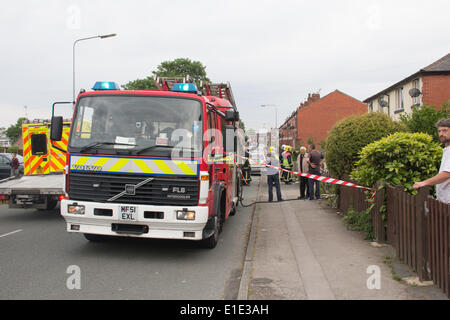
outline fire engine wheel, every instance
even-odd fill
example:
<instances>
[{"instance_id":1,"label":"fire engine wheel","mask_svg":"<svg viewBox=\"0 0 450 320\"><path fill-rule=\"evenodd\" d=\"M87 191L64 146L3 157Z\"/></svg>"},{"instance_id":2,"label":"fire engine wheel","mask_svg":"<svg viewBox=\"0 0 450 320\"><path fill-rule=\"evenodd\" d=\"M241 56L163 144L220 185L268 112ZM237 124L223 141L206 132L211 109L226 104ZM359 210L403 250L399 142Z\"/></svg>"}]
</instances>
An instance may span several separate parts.
<instances>
[{"instance_id":1,"label":"fire engine wheel","mask_svg":"<svg viewBox=\"0 0 450 320\"><path fill-rule=\"evenodd\" d=\"M95 234L89 234L85 233L83 234L86 239L91 242L99 242L106 241L108 238L108 236L97 235Z\"/></svg>"},{"instance_id":2,"label":"fire engine wheel","mask_svg":"<svg viewBox=\"0 0 450 320\"><path fill-rule=\"evenodd\" d=\"M220 227L220 218L217 216L215 216L214 219L214 231L212 235L210 237L203 240L202 241L202 246L205 248L211 249L215 248L217 244L219 239Z\"/></svg>"},{"instance_id":3,"label":"fire engine wheel","mask_svg":"<svg viewBox=\"0 0 450 320\"><path fill-rule=\"evenodd\" d=\"M230 216L234 216L236 213L236 208L234 205L229 214Z\"/></svg>"},{"instance_id":4,"label":"fire engine wheel","mask_svg":"<svg viewBox=\"0 0 450 320\"><path fill-rule=\"evenodd\" d=\"M46 209L49 210L51 210L55 209L58 203L58 200L48 200L47 203Z\"/></svg>"}]
</instances>

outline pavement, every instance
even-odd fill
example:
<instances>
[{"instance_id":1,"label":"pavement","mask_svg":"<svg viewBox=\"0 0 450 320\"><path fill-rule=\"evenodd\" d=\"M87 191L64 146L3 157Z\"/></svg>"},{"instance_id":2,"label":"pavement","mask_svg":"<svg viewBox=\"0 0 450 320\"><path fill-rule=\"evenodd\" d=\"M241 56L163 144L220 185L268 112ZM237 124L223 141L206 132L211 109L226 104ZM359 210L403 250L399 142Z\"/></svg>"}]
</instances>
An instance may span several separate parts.
<instances>
[{"instance_id":1,"label":"pavement","mask_svg":"<svg viewBox=\"0 0 450 320\"><path fill-rule=\"evenodd\" d=\"M394 250L389 246L380 246L365 240L361 233L347 229L336 209L330 207L327 200L299 200L257 204L254 208L253 219L238 297L241 300L439 300L447 300L446 295L434 285L408 284L405 279L417 276L396 258ZM283 199L296 199L299 195L298 184L288 185L282 184ZM263 176L259 186L259 201L267 201L267 185Z\"/></svg>"}]
</instances>

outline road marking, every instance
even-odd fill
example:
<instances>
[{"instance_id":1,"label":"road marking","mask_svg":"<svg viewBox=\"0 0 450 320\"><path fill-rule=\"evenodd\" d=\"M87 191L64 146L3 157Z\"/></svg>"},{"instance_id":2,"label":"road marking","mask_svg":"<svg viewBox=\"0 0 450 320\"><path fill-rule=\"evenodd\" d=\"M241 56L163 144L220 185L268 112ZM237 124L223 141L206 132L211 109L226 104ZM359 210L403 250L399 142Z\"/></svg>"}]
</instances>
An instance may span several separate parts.
<instances>
[{"instance_id":1,"label":"road marking","mask_svg":"<svg viewBox=\"0 0 450 320\"><path fill-rule=\"evenodd\" d=\"M5 237L9 235L11 235L22 231L24 230L20 229L6 234L0 235L0 238Z\"/></svg>"}]
</instances>

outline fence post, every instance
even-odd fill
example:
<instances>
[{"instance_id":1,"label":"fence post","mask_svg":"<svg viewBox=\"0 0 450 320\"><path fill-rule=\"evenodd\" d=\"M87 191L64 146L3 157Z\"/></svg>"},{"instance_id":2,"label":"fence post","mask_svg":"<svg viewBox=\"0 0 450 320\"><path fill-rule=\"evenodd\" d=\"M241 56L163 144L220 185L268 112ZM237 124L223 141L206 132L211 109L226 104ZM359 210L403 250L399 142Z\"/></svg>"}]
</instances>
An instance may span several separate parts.
<instances>
[{"instance_id":1,"label":"fence post","mask_svg":"<svg viewBox=\"0 0 450 320\"><path fill-rule=\"evenodd\" d=\"M339 208L342 214L345 215L349 209L350 208L353 197L352 189L348 187L343 186L339 186L339 194L340 192L339 199ZM341 175L341 180L348 181L350 177L346 174ZM354 204L352 208L355 208Z\"/></svg>"},{"instance_id":2,"label":"fence post","mask_svg":"<svg viewBox=\"0 0 450 320\"><path fill-rule=\"evenodd\" d=\"M387 242L394 247L395 239L395 233L394 229L395 223L395 215L394 217L395 211L394 206L395 200L393 187L388 184L387 183L385 188L386 192L386 213L387 235Z\"/></svg>"},{"instance_id":3,"label":"fence post","mask_svg":"<svg viewBox=\"0 0 450 320\"><path fill-rule=\"evenodd\" d=\"M382 214L380 212L381 207L385 204L385 188L379 188L385 184L382 182L378 182L375 186L377 191L375 199L375 205L372 211L372 222L374 229L374 235L377 242L382 243L386 243L386 237L385 224L382 218Z\"/></svg>"},{"instance_id":4,"label":"fence post","mask_svg":"<svg viewBox=\"0 0 450 320\"><path fill-rule=\"evenodd\" d=\"M430 279L429 274L427 269L428 255L428 240L427 211L427 198L430 193L430 187L424 187L419 190L418 194L414 197L415 201L416 223L416 230L417 270L418 275L420 281L427 281Z\"/></svg>"}]
</instances>

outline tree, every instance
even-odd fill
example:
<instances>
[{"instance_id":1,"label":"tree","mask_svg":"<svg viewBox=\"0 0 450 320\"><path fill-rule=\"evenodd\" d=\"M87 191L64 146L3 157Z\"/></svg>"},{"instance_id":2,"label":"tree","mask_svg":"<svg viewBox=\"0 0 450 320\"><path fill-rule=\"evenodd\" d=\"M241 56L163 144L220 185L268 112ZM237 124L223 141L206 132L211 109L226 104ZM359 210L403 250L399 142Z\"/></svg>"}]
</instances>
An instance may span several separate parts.
<instances>
[{"instance_id":1,"label":"tree","mask_svg":"<svg viewBox=\"0 0 450 320\"><path fill-rule=\"evenodd\" d=\"M210 80L206 74L206 68L201 62L197 61L193 61L187 58L180 58L170 61L165 61L158 65L157 70L152 72L153 75L159 77L184 77L188 75L198 86L201 81L210 82ZM131 81L121 87L127 90L156 90L158 89L154 82L153 77L147 77L147 78Z\"/></svg>"},{"instance_id":2,"label":"tree","mask_svg":"<svg viewBox=\"0 0 450 320\"><path fill-rule=\"evenodd\" d=\"M17 120L16 124L10 126L5 132L6 137L10 140L11 143L13 143L21 136L22 128L22 122L27 119L23 117L22 117Z\"/></svg>"},{"instance_id":3,"label":"tree","mask_svg":"<svg viewBox=\"0 0 450 320\"><path fill-rule=\"evenodd\" d=\"M206 72L206 68L201 62L197 61L193 61L187 58L179 58L172 61L167 61L163 62L158 66L156 71L153 71L153 74L159 77L184 77L189 75L191 79L198 84L202 80L210 83L210 80L207 76Z\"/></svg>"},{"instance_id":4,"label":"tree","mask_svg":"<svg viewBox=\"0 0 450 320\"><path fill-rule=\"evenodd\" d=\"M123 89L128 90L158 90L158 88L154 82L153 78L152 77L148 77L144 79L139 79L132 81L131 81L124 85L122 85Z\"/></svg>"},{"instance_id":5,"label":"tree","mask_svg":"<svg viewBox=\"0 0 450 320\"><path fill-rule=\"evenodd\" d=\"M421 132L426 133L432 136L434 141L440 143L439 135L435 125L440 119L445 118L450 118L450 106L449 101L443 105L439 111L435 106L430 106L425 104L421 106L416 106L412 108L412 113L400 116L401 121L407 125L411 132Z\"/></svg>"},{"instance_id":6,"label":"tree","mask_svg":"<svg viewBox=\"0 0 450 320\"><path fill-rule=\"evenodd\" d=\"M245 132L246 131L245 126L245 124L240 118L239 123L239 128L243 130Z\"/></svg>"}]
</instances>

